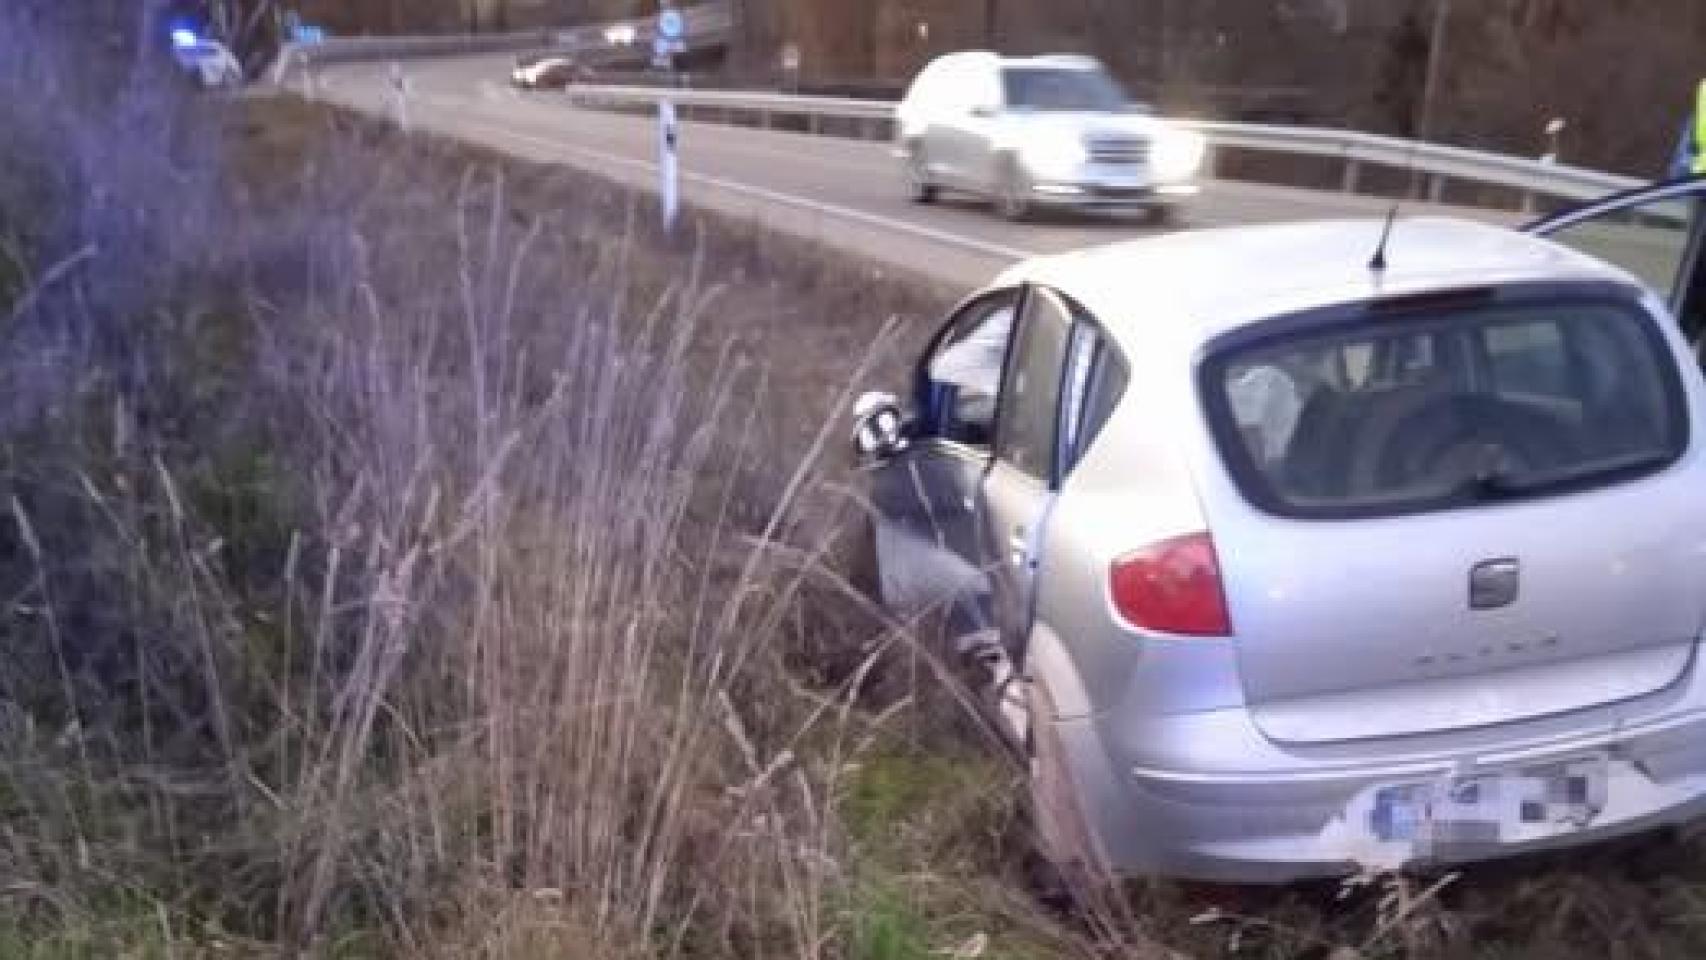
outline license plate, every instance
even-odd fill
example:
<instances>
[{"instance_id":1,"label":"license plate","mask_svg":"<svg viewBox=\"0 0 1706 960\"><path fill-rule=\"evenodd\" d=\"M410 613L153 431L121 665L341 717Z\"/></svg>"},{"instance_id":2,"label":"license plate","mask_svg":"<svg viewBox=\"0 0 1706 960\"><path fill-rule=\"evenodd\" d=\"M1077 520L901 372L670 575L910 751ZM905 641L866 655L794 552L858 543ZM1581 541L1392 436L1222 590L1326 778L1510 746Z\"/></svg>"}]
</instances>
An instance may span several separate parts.
<instances>
[{"instance_id":1,"label":"license plate","mask_svg":"<svg viewBox=\"0 0 1706 960\"><path fill-rule=\"evenodd\" d=\"M1119 199L1138 199L1148 196L1152 191L1145 185L1135 182L1128 185L1105 183L1094 188L1094 193L1101 197Z\"/></svg>"},{"instance_id":2,"label":"license plate","mask_svg":"<svg viewBox=\"0 0 1706 960\"><path fill-rule=\"evenodd\" d=\"M1423 852L1443 848L1488 846L1540 835L1568 832L1585 826L1605 805L1608 776L1606 758L1598 756L1511 771L1446 777L1430 781L1389 786L1376 791L1368 825L1375 839L1388 842L1410 842Z\"/></svg>"}]
</instances>

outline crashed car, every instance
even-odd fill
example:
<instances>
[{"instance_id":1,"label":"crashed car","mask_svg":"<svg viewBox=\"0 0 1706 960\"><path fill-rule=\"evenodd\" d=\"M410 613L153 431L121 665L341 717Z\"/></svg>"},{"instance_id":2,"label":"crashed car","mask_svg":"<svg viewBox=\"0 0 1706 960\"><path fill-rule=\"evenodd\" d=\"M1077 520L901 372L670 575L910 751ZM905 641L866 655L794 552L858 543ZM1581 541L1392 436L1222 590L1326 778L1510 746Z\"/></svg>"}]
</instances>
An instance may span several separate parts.
<instances>
[{"instance_id":1,"label":"crashed car","mask_svg":"<svg viewBox=\"0 0 1706 960\"><path fill-rule=\"evenodd\" d=\"M1030 760L1032 808L1042 848L1057 865L1102 876L1152 874L1230 882L1277 882L1401 866L1451 864L1592 841L1692 819L1706 806L1706 673L1698 655L1706 608L1706 387L1693 354L1706 318L1696 182L1646 190L1519 231L1447 219L1315 223L1199 231L1041 258L1014 267L954 311L921 357L905 399L870 392L855 409L857 446L870 478L881 599L896 610L940 612L974 671L992 715Z\"/></svg>"}]
</instances>

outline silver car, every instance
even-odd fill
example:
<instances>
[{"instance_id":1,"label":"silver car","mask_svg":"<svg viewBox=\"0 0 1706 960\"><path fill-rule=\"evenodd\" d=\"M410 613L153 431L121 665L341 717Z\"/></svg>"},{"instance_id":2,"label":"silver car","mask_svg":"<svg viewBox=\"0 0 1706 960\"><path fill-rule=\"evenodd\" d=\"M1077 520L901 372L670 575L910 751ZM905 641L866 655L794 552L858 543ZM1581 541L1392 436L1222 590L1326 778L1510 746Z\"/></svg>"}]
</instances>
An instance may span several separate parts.
<instances>
[{"instance_id":1,"label":"silver car","mask_svg":"<svg viewBox=\"0 0 1706 960\"><path fill-rule=\"evenodd\" d=\"M1411 864L1458 862L1592 840L1693 818L1706 802L1706 671L1696 667L1706 608L1706 389L1676 315L1698 331L1693 208L1676 200L1696 184L1552 222L1559 243L1495 227L1437 219L1398 220L1378 260L1383 223L1339 222L1194 232L1040 259L1014 268L956 310L919 363L908 401L873 393L861 398L855 434L871 473L882 598L897 609L941 608L987 684L987 701L1031 759L1034 808L1045 851L1056 861L1104 872L1260 883ZM1566 247L1567 242L1628 259L1648 281ZM1650 284L1679 291L1669 306Z\"/></svg>"},{"instance_id":2,"label":"silver car","mask_svg":"<svg viewBox=\"0 0 1706 960\"><path fill-rule=\"evenodd\" d=\"M1199 190L1196 179L1205 157L1206 142L1200 135L1154 116L1130 101L1097 60L1075 54L1011 59L987 52L963 52L938 57L919 74L896 109L897 147L914 201L933 203L944 189L958 190L989 198L1004 217L1023 220L1039 207L1146 209L1163 221Z\"/></svg>"}]
</instances>

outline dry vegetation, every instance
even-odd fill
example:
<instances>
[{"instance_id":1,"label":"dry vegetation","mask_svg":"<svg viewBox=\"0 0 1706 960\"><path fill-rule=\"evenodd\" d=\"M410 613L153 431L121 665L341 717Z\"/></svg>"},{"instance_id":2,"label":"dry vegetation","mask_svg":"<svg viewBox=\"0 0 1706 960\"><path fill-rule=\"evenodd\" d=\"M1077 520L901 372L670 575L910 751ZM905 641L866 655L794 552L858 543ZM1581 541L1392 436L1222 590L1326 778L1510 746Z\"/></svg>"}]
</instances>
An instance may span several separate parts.
<instances>
[{"instance_id":1,"label":"dry vegetation","mask_svg":"<svg viewBox=\"0 0 1706 960\"><path fill-rule=\"evenodd\" d=\"M286 100L179 103L141 74L116 95L84 98L55 46L0 10L0 379L9 401L0 424L0 957L82 957L775 958L918 960L931 956L1644 957L1691 955L1706 947L1698 846L1654 841L1476 872L1450 883L1385 877L1365 888L1203 892L1150 884L1062 913L1029 884L1020 773L960 707L926 632L885 620L859 592L857 499L840 460L845 393L869 368L891 377L948 296L740 226L696 216L681 238L658 236L647 203L586 178L414 138Z\"/></svg>"}]
</instances>

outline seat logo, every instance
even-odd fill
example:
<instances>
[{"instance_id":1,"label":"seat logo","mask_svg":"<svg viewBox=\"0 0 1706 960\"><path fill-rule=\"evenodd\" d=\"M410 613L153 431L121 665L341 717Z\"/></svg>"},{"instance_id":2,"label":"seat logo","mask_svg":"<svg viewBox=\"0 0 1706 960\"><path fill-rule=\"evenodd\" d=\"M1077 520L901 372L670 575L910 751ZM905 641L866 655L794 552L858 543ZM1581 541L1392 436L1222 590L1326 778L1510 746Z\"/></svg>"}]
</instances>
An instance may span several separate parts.
<instances>
[{"instance_id":1,"label":"seat logo","mask_svg":"<svg viewBox=\"0 0 1706 960\"><path fill-rule=\"evenodd\" d=\"M1513 604L1520 596L1520 562L1515 559L1506 558L1484 561L1474 566L1469 576L1469 607L1474 610L1488 610L1499 609Z\"/></svg>"}]
</instances>

